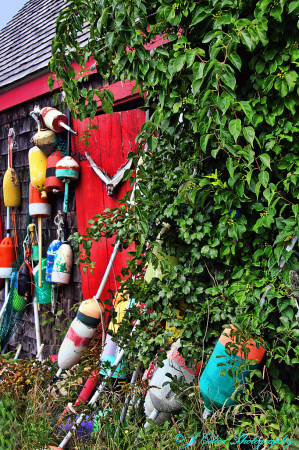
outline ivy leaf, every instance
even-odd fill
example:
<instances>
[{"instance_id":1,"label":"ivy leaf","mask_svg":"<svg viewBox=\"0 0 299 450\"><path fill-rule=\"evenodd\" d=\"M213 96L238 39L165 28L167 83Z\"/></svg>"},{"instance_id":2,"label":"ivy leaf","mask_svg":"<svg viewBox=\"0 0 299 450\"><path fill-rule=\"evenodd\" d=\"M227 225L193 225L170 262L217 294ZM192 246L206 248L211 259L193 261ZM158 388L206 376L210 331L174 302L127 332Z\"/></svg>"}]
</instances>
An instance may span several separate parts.
<instances>
[{"instance_id":1,"label":"ivy leaf","mask_svg":"<svg viewBox=\"0 0 299 450\"><path fill-rule=\"evenodd\" d=\"M234 73L229 72L226 67L226 70L222 73L221 78L224 83L232 89L234 89L236 84L236 80L233 74Z\"/></svg>"},{"instance_id":2,"label":"ivy leaf","mask_svg":"<svg viewBox=\"0 0 299 450\"><path fill-rule=\"evenodd\" d=\"M111 104L111 103L106 100L102 100L101 106L102 106L103 111L107 114L113 114L113 108Z\"/></svg>"},{"instance_id":3,"label":"ivy leaf","mask_svg":"<svg viewBox=\"0 0 299 450\"><path fill-rule=\"evenodd\" d=\"M110 7L106 7L103 11L102 15L98 21L97 24L97 28L99 33L101 34L104 27L106 27L108 16L109 11Z\"/></svg>"},{"instance_id":4,"label":"ivy leaf","mask_svg":"<svg viewBox=\"0 0 299 450\"><path fill-rule=\"evenodd\" d=\"M289 14L293 12L295 9L299 8L299 0L295 1L294 1L289 4Z\"/></svg>"},{"instance_id":5,"label":"ivy leaf","mask_svg":"<svg viewBox=\"0 0 299 450\"><path fill-rule=\"evenodd\" d=\"M188 50L186 53L186 58L187 68L189 68L194 62L196 55L196 51L194 50Z\"/></svg>"},{"instance_id":6,"label":"ivy leaf","mask_svg":"<svg viewBox=\"0 0 299 450\"><path fill-rule=\"evenodd\" d=\"M263 171L259 173L259 179L262 185L266 188L268 186L269 178L269 173L267 171ZM257 196L258 198L258 195Z\"/></svg>"},{"instance_id":7,"label":"ivy leaf","mask_svg":"<svg viewBox=\"0 0 299 450\"><path fill-rule=\"evenodd\" d=\"M258 181L255 186L255 193L257 197L258 200L261 184L261 183L262 182Z\"/></svg>"},{"instance_id":8,"label":"ivy leaf","mask_svg":"<svg viewBox=\"0 0 299 450\"><path fill-rule=\"evenodd\" d=\"M241 120L239 119L233 119L235 120L231 120L229 124L229 130L232 135L234 138L235 142L236 142L241 132Z\"/></svg>"},{"instance_id":9,"label":"ivy leaf","mask_svg":"<svg viewBox=\"0 0 299 450\"><path fill-rule=\"evenodd\" d=\"M255 136L255 132L253 128L249 126L250 127L244 127L243 129L243 133L246 140L250 142L250 143L253 148L253 141Z\"/></svg>"},{"instance_id":10,"label":"ivy leaf","mask_svg":"<svg viewBox=\"0 0 299 450\"><path fill-rule=\"evenodd\" d=\"M185 54L181 54L183 55L178 56L174 62L174 67L176 72L177 72L181 71L184 65L186 59L186 55Z\"/></svg>"},{"instance_id":11,"label":"ivy leaf","mask_svg":"<svg viewBox=\"0 0 299 450\"><path fill-rule=\"evenodd\" d=\"M245 101L240 101L239 103L241 106L245 114L249 121L250 122L252 122L253 112L249 102Z\"/></svg>"},{"instance_id":12,"label":"ivy leaf","mask_svg":"<svg viewBox=\"0 0 299 450\"><path fill-rule=\"evenodd\" d=\"M229 56L229 59L238 70L240 71L242 66L242 62L240 57L236 52L232 52Z\"/></svg>"},{"instance_id":13,"label":"ivy leaf","mask_svg":"<svg viewBox=\"0 0 299 450\"><path fill-rule=\"evenodd\" d=\"M263 163L271 170L270 163L271 160L268 154L264 153L260 155L260 158Z\"/></svg>"},{"instance_id":14,"label":"ivy leaf","mask_svg":"<svg viewBox=\"0 0 299 450\"><path fill-rule=\"evenodd\" d=\"M255 48L256 45L252 36L248 30L247 29L243 29L241 33L241 39L243 43L244 44L245 44L247 48L251 51Z\"/></svg>"},{"instance_id":15,"label":"ivy leaf","mask_svg":"<svg viewBox=\"0 0 299 450\"><path fill-rule=\"evenodd\" d=\"M203 63L195 62L193 66L193 70L194 80L202 79L205 66L205 64Z\"/></svg>"}]
</instances>

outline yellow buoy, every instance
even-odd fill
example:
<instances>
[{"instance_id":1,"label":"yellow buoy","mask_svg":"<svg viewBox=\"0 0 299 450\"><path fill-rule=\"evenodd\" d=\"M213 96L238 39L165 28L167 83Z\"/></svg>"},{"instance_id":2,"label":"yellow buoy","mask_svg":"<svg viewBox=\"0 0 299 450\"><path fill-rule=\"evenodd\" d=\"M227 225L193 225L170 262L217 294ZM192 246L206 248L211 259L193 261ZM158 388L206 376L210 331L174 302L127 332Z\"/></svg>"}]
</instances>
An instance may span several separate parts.
<instances>
[{"instance_id":1,"label":"yellow buoy","mask_svg":"<svg viewBox=\"0 0 299 450\"><path fill-rule=\"evenodd\" d=\"M29 150L28 157L29 160L30 178L32 184L37 191L41 192L41 197L46 199L47 195L45 182L46 176L47 158L43 152L36 146Z\"/></svg>"},{"instance_id":2,"label":"yellow buoy","mask_svg":"<svg viewBox=\"0 0 299 450\"><path fill-rule=\"evenodd\" d=\"M113 320L111 320L109 325L108 328L108 332L110 332L116 335L123 319L125 315L127 302L128 300L128 295L124 296L119 293L116 293L116 296L114 302L114 307L116 314L117 312L117 317Z\"/></svg>"},{"instance_id":3,"label":"yellow buoy","mask_svg":"<svg viewBox=\"0 0 299 450\"><path fill-rule=\"evenodd\" d=\"M3 189L4 203L6 207L18 207L21 203L21 193L20 182L18 176L16 172L13 168L8 168L5 173L3 181Z\"/></svg>"}]
</instances>

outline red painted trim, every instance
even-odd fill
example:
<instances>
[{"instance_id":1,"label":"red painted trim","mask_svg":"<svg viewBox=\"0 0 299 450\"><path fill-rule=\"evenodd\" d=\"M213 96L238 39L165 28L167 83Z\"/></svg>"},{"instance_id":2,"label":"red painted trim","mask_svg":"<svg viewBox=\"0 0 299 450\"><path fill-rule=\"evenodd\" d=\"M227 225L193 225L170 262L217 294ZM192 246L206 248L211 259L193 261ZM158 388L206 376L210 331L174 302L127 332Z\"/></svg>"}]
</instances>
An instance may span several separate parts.
<instances>
[{"instance_id":1,"label":"red painted trim","mask_svg":"<svg viewBox=\"0 0 299 450\"><path fill-rule=\"evenodd\" d=\"M2 111L42 95L50 92L47 82L50 72L26 83L26 78L22 85L12 88L6 92L0 93L0 111ZM114 94L115 100L115 104L119 104L140 97L138 88L132 96L131 93L135 82L124 81L126 82L119 82L102 89L110 89ZM148 50L150 50L165 43L170 42L162 36L157 36L156 40L144 47ZM73 65L75 71L80 72L82 69L76 62ZM91 57L86 66L88 70L94 62L94 61ZM60 88L60 84L55 81L54 90L55 90ZM86 73L89 75L97 72L96 70ZM84 76L84 75L77 73L76 78ZM100 109L100 100L98 103Z\"/></svg>"}]
</instances>

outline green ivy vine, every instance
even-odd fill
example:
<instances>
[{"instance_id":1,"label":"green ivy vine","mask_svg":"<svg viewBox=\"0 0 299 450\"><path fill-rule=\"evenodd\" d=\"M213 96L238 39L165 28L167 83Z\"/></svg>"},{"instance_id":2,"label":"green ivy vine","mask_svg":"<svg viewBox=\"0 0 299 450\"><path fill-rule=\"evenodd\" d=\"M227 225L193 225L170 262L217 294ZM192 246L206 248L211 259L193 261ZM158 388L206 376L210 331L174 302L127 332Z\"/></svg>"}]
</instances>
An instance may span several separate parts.
<instances>
[{"instance_id":1,"label":"green ivy vine","mask_svg":"<svg viewBox=\"0 0 299 450\"><path fill-rule=\"evenodd\" d=\"M137 154L129 154L136 164L141 155L142 161L137 174L139 188L135 195L135 202L128 203L130 192L126 194L119 207L97 215L90 221L86 234L73 236L77 249L82 242L88 251L93 241L118 235L123 249L134 243L127 269L123 269L123 283L131 296L154 312L141 316L137 307L132 310L133 318L141 318L141 324L133 339L129 337L130 323L123 323L121 333L127 343L126 354L130 360L139 353L139 360L147 364L160 347L169 348L167 343L171 332L163 329L160 334L150 333L163 319L180 330L184 358L189 366L197 359L206 362L224 325L232 323L240 332L261 342L266 347L266 355L260 370L255 371L249 391L234 411L234 425L229 426L236 431L246 429L253 433L295 436L298 425L298 389L299 337L297 292L299 268L297 243L289 252L286 247L299 233L299 127L299 85L298 74L299 48L299 1L274 0L206 0L195 2L187 0L158 0L147 2L140 0L72 0L58 17L49 70L62 82L66 102L75 118L95 117L98 97L105 112L112 113L113 96L108 90L101 92L81 88L80 81L71 65L75 61L83 68L92 56L95 62L92 69L105 79L135 81L135 89L145 95L152 112L150 119L142 126ZM159 264L154 252L160 244L164 253L179 257L179 264L172 268L166 260L161 262L163 279L154 278L148 285L141 276L146 263ZM183 321L175 317L175 312L181 298L188 304ZM80 32L89 28L89 41L81 45ZM227 433L227 417L220 422L219 435ZM135 178L133 171L127 171L124 177L133 185ZM161 45L150 50L148 45L158 40ZM158 240L166 223L162 242ZM48 85L53 86L54 80L51 76Z\"/></svg>"}]
</instances>

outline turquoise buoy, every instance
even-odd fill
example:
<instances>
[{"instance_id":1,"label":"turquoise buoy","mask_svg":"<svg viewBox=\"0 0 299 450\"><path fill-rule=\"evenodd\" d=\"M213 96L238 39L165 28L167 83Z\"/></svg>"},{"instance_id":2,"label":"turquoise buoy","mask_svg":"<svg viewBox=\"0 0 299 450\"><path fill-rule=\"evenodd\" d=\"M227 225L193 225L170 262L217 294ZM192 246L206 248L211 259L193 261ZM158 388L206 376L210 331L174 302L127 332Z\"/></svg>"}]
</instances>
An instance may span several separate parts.
<instances>
[{"instance_id":1,"label":"turquoise buoy","mask_svg":"<svg viewBox=\"0 0 299 450\"><path fill-rule=\"evenodd\" d=\"M227 407L237 404L237 395L242 392L246 385L245 378L249 377L252 370L257 368L263 357L265 352L264 348L255 344L251 339L246 345L249 350L247 365L247 369L242 371L237 376L236 369L246 361L245 355L239 351L236 356L228 355L225 350L225 345L229 342L233 342L233 339L222 334L219 339L205 369L204 370L199 381L200 392L206 408L209 411L222 408L224 404ZM228 374L228 368L233 368L234 378L230 377ZM234 386L236 379L240 382L240 386L237 392ZM226 328L224 331L228 336L232 330ZM227 369L225 375L219 375L223 369ZM230 398L235 392L234 399ZM223 363L225 365L218 366L219 363ZM241 345L237 347L241 348Z\"/></svg>"}]
</instances>

